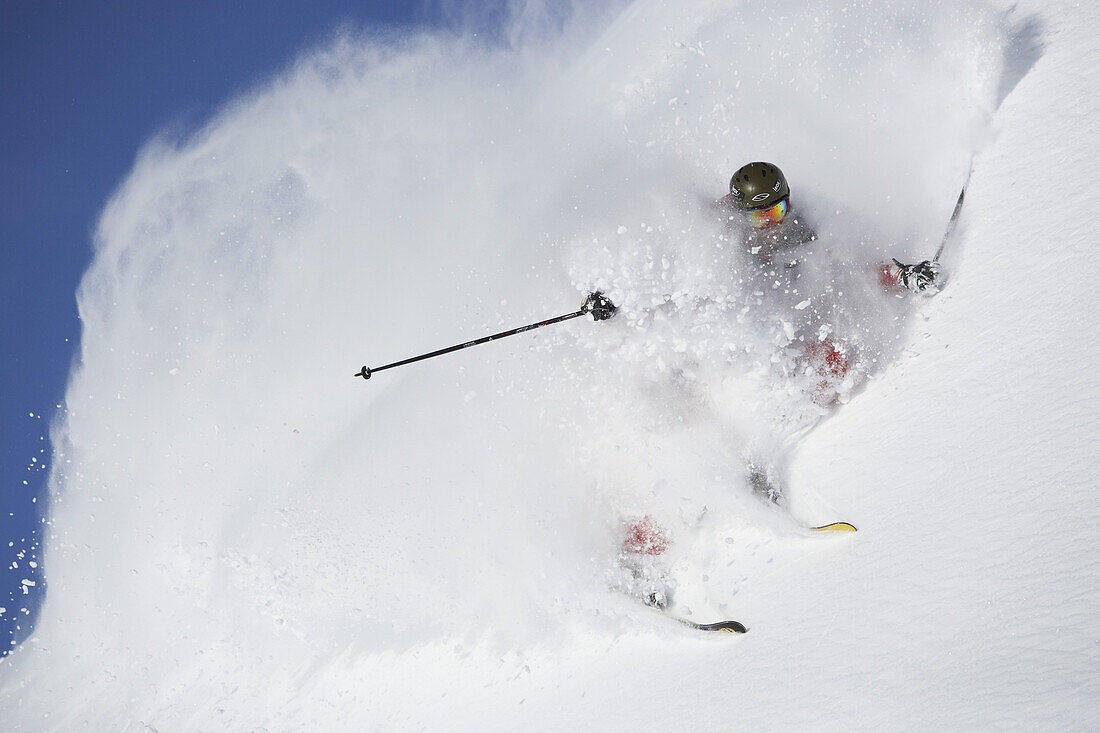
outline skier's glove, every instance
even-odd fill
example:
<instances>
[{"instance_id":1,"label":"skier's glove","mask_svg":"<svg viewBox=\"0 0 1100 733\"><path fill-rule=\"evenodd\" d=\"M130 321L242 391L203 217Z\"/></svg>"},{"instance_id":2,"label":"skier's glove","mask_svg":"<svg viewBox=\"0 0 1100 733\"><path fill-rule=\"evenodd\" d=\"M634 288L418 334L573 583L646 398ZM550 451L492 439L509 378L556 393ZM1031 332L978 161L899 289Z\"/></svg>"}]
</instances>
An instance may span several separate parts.
<instances>
[{"instance_id":1,"label":"skier's glove","mask_svg":"<svg viewBox=\"0 0 1100 733\"><path fill-rule=\"evenodd\" d=\"M606 320L614 316L617 311L617 307L600 290L589 294L581 308L583 312L590 314L595 321Z\"/></svg>"},{"instance_id":2,"label":"skier's glove","mask_svg":"<svg viewBox=\"0 0 1100 733\"><path fill-rule=\"evenodd\" d=\"M898 280L903 285L912 292L927 295L932 295L939 291L940 279L940 265L936 262L927 260L911 265L905 265L894 258L894 262L900 270Z\"/></svg>"}]
</instances>

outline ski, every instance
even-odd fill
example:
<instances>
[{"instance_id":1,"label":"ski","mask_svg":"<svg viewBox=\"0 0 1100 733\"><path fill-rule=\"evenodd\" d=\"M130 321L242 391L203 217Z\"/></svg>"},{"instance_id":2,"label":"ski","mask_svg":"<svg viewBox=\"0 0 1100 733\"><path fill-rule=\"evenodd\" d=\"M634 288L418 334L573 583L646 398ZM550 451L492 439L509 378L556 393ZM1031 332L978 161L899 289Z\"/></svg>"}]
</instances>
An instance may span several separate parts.
<instances>
[{"instance_id":1,"label":"ski","mask_svg":"<svg viewBox=\"0 0 1100 733\"><path fill-rule=\"evenodd\" d=\"M749 630L741 623L734 620L729 620L710 623L700 623L675 615L669 611L651 606L655 611L672 620L694 629L702 631L712 631L743 634Z\"/></svg>"},{"instance_id":2,"label":"ski","mask_svg":"<svg viewBox=\"0 0 1100 733\"><path fill-rule=\"evenodd\" d=\"M847 522L839 521L841 522L835 522L825 525L808 528L812 531L819 532L837 531L846 532L856 532L857 528L853 525Z\"/></svg>"},{"instance_id":3,"label":"ski","mask_svg":"<svg viewBox=\"0 0 1100 733\"><path fill-rule=\"evenodd\" d=\"M713 631L744 634L749 629L743 624L734 620L728 620L709 623L702 623L693 621L676 614L666 605L659 605L649 600L643 601L647 607L667 618L694 629L702 631Z\"/></svg>"}]
</instances>

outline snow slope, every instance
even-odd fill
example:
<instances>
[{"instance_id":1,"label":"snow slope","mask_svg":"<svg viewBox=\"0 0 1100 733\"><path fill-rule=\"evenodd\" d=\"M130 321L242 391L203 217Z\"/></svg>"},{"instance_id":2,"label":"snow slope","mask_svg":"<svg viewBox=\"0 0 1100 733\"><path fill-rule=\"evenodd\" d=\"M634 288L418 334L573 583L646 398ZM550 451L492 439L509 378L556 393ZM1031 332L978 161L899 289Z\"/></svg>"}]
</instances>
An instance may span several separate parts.
<instances>
[{"instance_id":1,"label":"snow slope","mask_svg":"<svg viewBox=\"0 0 1100 733\"><path fill-rule=\"evenodd\" d=\"M70 381L65 422L57 426L47 599L34 637L0 665L0 705L7 730L701 729L1095 729L1100 722L1096 504L1088 460L1097 450L1096 338L1080 322L1098 309L1091 278L1099 259L1088 240L1094 160L1099 11L1066 3L999 5L913 2L750 5L699 0L689 3L635 2L607 22L586 19L549 34L526 12L509 48L486 48L461 37L350 38L301 59L276 82L233 104L192 139L152 141L100 220L96 258L81 287L82 362ZM748 159L775 159L791 177L795 203L822 233L801 282L774 285L756 273L705 203L724 192L730 172ZM746 637L697 635L616 592L620 519L644 513L668 526L681 610L703 620L730 615L751 627ZM870 275L884 256L913 260L933 253L973 154L973 174L962 221L944 255L950 287L922 303L883 294ZM611 323L580 320L357 381L354 370L572 310L592 287L606 288L623 310ZM825 326L854 364L832 407L813 401L817 381L796 356ZM770 510L750 495L744 461L769 460L788 484L791 514ZM856 536L812 537L802 526L841 517L860 526Z\"/></svg>"}]
</instances>

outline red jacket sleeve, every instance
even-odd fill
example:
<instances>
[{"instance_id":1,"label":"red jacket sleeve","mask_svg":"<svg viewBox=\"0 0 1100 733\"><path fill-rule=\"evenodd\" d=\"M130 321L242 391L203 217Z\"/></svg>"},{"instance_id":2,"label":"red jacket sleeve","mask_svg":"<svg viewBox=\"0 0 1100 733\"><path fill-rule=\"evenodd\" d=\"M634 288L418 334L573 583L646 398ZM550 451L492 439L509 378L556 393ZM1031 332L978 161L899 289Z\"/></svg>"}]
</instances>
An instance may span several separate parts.
<instances>
[{"instance_id":1,"label":"red jacket sleeve","mask_svg":"<svg viewBox=\"0 0 1100 733\"><path fill-rule=\"evenodd\" d=\"M883 263L880 267L879 273L880 279L880 283L885 287L892 287L898 285L902 269L892 262L890 263Z\"/></svg>"}]
</instances>

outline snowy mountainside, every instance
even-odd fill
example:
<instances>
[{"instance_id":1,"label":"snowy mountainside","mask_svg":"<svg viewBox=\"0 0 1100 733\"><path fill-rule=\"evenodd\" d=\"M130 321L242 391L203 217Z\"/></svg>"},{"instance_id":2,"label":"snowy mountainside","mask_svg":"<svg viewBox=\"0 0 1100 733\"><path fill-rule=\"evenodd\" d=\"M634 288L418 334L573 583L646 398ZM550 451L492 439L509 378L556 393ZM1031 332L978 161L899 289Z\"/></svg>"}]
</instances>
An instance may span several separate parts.
<instances>
[{"instance_id":1,"label":"snowy mountainside","mask_svg":"<svg viewBox=\"0 0 1100 733\"><path fill-rule=\"evenodd\" d=\"M69 386L66 421L56 427L48 597L34 637L0 665L0 709L11 730L184 729L855 729L1094 728L1098 722L1096 502L1090 497L1096 439L1096 342L1077 322L1095 309L1091 151L1096 88L1096 10L941 3L744 4L635 2L559 68L546 69L521 49L486 49L446 35L393 45L351 37L301 59L276 82L232 106L189 141L152 141L100 220L96 258L81 287L82 361ZM797 284L760 275L710 205L743 161L775 160L791 178L794 202L819 230ZM737 617L751 628L745 637L699 636L615 591L622 519L655 516L668 529L681 609L696 618ZM973 154L974 170L962 221L944 256L950 284L937 298L920 302L884 294L873 273L886 256L911 261L933 253ZM622 310L606 324L579 320L357 381L353 371L574 309L592 288L606 289ZM799 363L800 344L827 337L842 345L854 368L831 400L815 400L818 378ZM789 514L753 498L744 463L771 459L788 487ZM1074 186L1033 191L1023 183L1054 160ZM811 536L803 526L843 518L861 527L856 536Z\"/></svg>"}]
</instances>

